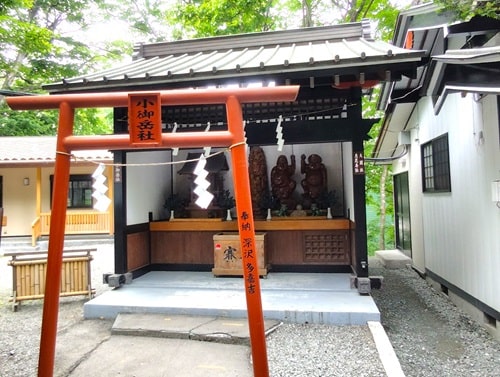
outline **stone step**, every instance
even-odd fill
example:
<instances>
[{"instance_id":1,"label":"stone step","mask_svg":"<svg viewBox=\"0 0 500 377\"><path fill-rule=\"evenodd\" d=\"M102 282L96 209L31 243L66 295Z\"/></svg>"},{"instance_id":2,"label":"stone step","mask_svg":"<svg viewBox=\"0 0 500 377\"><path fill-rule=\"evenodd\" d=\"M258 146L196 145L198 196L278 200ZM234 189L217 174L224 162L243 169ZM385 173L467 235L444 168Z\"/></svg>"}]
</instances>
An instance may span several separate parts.
<instances>
[{"instance_id":1,"label":"stone step","mask_svg":"<svg viewBox=\"0 0 500 377\"><path fill-rule=\"evenodd\" d=\"M408 267L406 266L412 264L412 260L400 251L400 250L394 249L396 250L380 250L375 252L375 255L380 261L383 266L388 269L400 269Z\"/></svg>"},{"instance_id":2,"label":"stone step","mask_svg":"<svg viewBox=\"0 0 500 377\"><path fill-rule=\"evenodd\" d=\"M145 313L119 313L115 320L111 332L115 335L122 335L165 338L186 339L231 344L250 345L248 321L246 318L227 318L211 316L176 315ZM280 326L281 322L274 320L264 320L265 333L268 335Z\"/></svg>"}]
</instances>

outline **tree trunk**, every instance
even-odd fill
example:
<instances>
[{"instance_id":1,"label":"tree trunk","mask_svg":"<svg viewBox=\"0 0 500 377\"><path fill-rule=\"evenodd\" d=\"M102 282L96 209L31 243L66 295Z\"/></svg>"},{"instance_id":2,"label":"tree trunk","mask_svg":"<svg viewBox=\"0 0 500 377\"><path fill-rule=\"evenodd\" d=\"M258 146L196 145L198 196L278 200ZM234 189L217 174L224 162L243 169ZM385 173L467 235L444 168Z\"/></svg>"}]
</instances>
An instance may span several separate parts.
<instances>
[{"instance_id":1,"label":"tree trunk","mask_svg":"<svg viewBox=\"0 0 500 377\"><path fill-rule=\"evenodd\" d=\"M10 89L19 73L20 68L22 65L24 60L26 59L27 55L24 51L18 50L16 57L9 68L5 75L4 81L1 85L2 89ZM39 6L34 5L29 12L27 23L33 24L39 10Z\"/></svg>"},{"instance_id":2,"label":"tree trunk","mask_svg":"<svg viewBox=\"0 0 500 377\"><path fill-rule=\"evenodd\" d=\"M312 15L312 9L313 5L312 4L312 0L302 0L302 6L303 18L302 23L303 21L303 27L311 27L313 26Z\"/></svg>"}]
</instances>

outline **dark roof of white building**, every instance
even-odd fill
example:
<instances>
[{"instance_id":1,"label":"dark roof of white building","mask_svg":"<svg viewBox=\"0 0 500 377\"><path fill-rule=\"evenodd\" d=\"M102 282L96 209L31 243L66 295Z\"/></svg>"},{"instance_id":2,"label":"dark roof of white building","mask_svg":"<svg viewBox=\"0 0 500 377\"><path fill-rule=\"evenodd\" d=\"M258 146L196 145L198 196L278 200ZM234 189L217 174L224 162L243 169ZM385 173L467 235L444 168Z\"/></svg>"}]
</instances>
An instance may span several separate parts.
<instances>
[{"instance_id":1,"label":"dark roof of white building","mask_svg":"<svg viewBox=\"0 0 500 377\"><path fill-rule=\"evenodd\" d=\"M421 97L429 96L434 98L434 112L438 113L447 95L453 92L500 93L500 21L482 17L474 17L470 21L454 23L450 14L439 12L439 8L432 4L426 4L401 12L398 18L393 43L400 46L411 44L416 50L425 50L427 63L417 68L417 75L413 78L404 78L398 82L384 83L377 107L386 112L381 130L372 156L379 158L382 163L390 163L391 159L396 158L404 151L404 146L399 143L400 132L406 131L410 117L415 110L416 104Z\"/></svg>"}]
</instances>

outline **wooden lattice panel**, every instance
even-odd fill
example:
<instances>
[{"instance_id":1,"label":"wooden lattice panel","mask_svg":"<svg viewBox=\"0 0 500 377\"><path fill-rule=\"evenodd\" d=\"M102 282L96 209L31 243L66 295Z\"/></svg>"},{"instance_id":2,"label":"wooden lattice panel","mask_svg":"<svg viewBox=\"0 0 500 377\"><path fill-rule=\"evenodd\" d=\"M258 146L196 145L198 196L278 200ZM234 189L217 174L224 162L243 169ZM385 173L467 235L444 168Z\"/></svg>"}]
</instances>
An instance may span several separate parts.
<instances>
[{"instance_id":1,"label":"wooden lattice panel","mask_svg":"<svg viewBox=\"0 0 500 377\"><path fill-rule=\"evenodd\" d=\"M14 311L21 301L39 299L43 298L45 294L45 287L47 272L47 252L41 252L37 251L32 253L6 253L13 258L7 263L13 267L13 292L12 297ZM90 252L96 252L96 249L73 249L70 251L63 251L61 278L60 290L59 294L61 297L70 296L85 295L91 298L95 292L91 285L91 268L90 264L93 257Z\"/></svg>"},{"instance_id":2,"label":"wooden lattice panel","mask_svg":"<svg viewBox=\"0 0 500 377\"><path fill-rule=\"evenodd\" d=\"M346 234L344 233L313 233L309 234L305 234L303 239L304 245L304 263L310 263L337 264L348 262L349 258L347 245Z\"/></svg>"}]
</instances>

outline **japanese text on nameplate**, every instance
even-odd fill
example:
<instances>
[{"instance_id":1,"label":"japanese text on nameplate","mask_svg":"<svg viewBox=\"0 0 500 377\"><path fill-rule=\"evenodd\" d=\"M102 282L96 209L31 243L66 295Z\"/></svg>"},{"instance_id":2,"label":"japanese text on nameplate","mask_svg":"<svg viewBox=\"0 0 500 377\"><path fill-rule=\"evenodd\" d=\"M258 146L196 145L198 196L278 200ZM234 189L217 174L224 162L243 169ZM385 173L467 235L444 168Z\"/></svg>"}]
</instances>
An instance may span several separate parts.
<instances>
[{"instance_id":1,"label":"japanese text on nameplate","mask_svg":"<svg viewBox=\"0 0 500 377\"><path fill-rule=\"evenodd\" d=\"M162 136L161 115L161 98L159 93L135 94L129 94L129 128L130 140L132 144L160 144Z\"/></svg>"},{"instance_id":2,"label":"japanese text on nameplate","mask_svg":"<svg viewBox=\"0 0 500 377\"><path fill-rule=\"evenodd\" d=\"M364 156L362 152L354 152L354 174L357 175L365 174Z\"/></svg>"}]
</instances>

